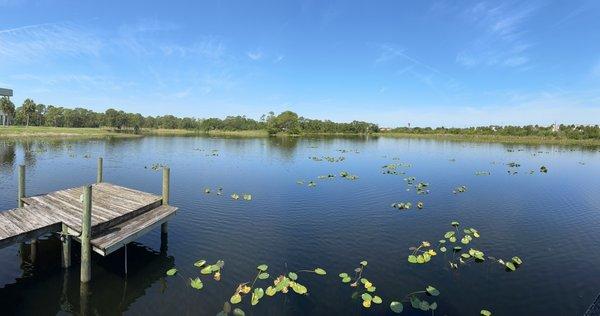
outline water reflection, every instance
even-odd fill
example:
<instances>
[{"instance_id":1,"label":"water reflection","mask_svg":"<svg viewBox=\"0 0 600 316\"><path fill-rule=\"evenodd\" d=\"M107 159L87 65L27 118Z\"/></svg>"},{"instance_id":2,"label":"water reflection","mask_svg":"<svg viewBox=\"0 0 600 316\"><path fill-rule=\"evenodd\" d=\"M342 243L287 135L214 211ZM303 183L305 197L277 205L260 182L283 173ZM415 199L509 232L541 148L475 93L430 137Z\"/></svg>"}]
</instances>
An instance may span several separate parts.
<instances>
[{"instance_id":1,"label":"water reflection","mask_svg":"<svg viewBox=\"0 0 600 316\"><path fill-rule=\"evenodd\" d=\"M81 286L79 279L79 262L77 254L81 251L77 243L73 243L73 263L70 269L61 269L58 255L60 251L60 241L55 236L38 240L37 253L33 255L29 246L24 245L19 252L21 263L22 275L13 283L0 288L0 303L3 315L54 315L61 311L84 315L107 315L125 311L139 298L146 294L146 290L164 278L164 272L174 265L174 257L156 251L137 243L128 243L128 274L124 275L124 250L122 249L107 257L93 256L93 278L91 283Z\"/></svg>"}]
</instances>

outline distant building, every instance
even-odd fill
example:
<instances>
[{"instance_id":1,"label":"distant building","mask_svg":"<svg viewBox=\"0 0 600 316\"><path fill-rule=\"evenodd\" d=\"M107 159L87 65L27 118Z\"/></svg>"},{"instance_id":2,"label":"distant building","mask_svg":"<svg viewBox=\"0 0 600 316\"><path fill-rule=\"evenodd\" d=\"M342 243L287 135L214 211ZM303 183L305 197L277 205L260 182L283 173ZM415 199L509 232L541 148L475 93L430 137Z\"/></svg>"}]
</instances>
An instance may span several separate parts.
<instances>
[{"instance_id":1,"label":"distant building","mask_svg":"<svg viewBox=\"0 0 600 316\"><path fill-rule=\"evenodd\" d=\"M11 124L12 120L12 117L6 113L4 113L1 108L0 111L0 125L6 126ZM9 89L0 88L0 97L9 97L13 96L13 91Z\"/></svg>"}]
</instances>

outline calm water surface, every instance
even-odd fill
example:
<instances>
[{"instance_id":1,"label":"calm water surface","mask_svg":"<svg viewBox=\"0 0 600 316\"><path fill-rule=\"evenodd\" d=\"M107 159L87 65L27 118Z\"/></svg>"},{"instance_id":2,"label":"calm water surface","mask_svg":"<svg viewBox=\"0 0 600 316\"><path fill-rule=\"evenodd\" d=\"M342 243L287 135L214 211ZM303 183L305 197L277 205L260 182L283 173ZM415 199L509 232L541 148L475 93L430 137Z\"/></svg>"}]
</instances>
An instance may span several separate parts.
<instances>
[{"instance_id":1,"label":"calm water surface","mask_svg":"<svg viewBox=\"0 0 600 316\"><path fill-rule=\"evenodd\" d=\"M247 296L240 306L249 315L390 315L389 302L431 284L440 290L437 315L477 315L483 307L499 315L581 315L600 291L600 153L597 149L465 143L428 140L374 138L291 138L247 139L146 137L141 139L76 141L0 141L0 210L15 208L18 164L27 165L27 195L34 195L95 181L96 157L104 157L104 181L160 194L161 172L150 169L154 162L171 166L171 204L180 207L177 216L170 221L167 249L161 248L160 231L156 229L128 246L129 274L124 274L124 251L93 259L91 297L87 306L80 306L78 247L74 247L73 267L65 271L60 266L60 244L56 236L49 235L38 242L37 251L32 253L29 245L0 248L0 314L78 314L86 308L94 315L131 314L216 315L240 282L252 281L258 264L267 263L272 276L285 271L322 267L329 273L325 276L301 275L301 280L309 289L308 297L291 294L264 298L257 306L251 307ZM435 242L448 230L453 219L479 230L482 236L470 245L492 256L508 259L519 255L525 263L511 274L490 260L450 270L448 260L451 255L440 253L424 266L407 263L408 249L424 240ZM365 310L353 296L354 289L340 282L339 272L351 272L362 259L369 262L364 275L374 283L384 303ZM193 263L199 259L226 261L220 283L203 275L204 287L200 292L189 287L187 278L200 275ZM404 178L411 176L430 184L430 195L417 195L413 187L409 192ZM382 165L401 162L410 163L405 175L382 175ZM424 201L424 210L397 211L391 203ZM359 176L358 180L333 179L317 180L318 175L338 174L343 170ZM252 201L233 200L228 196L234 192L252 194ZM311 156L346 157L342 162L314 161ZM223 195L205 194L204 187L223 188ZM509 161L521 164L514 176L507 173ZM180 276L165 278L166 269L177 266ZM414 310L405 304L405 315L430 315ZM453 188L466 184L468 192L452 195ZM475 176L476 171L491 171L490 176ZM305 186L310 179L318 183L313 189ZM541 165L548 166L548 174L538 172Z\"/></svg>"}]
</instances>

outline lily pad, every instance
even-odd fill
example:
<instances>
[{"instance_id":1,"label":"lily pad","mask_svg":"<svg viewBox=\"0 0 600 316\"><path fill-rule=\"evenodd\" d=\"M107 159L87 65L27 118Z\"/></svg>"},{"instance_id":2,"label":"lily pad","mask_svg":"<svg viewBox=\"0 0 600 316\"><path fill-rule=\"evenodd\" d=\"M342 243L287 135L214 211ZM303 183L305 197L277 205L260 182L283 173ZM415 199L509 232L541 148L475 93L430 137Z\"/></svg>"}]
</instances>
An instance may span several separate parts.
<instances>
[{"instance_id":1,"label":"lily pad","mask_svg":"<svg viewBox=\"0 0 600 316\"><path fill-rule=\"evenodd\" d=\"M298 279L298 275L297 274L293 272L289 272L288 275L289 278L294 281Z\"/></svg>"},{"instance_id":2,"label":"lily pad","mask_svg":"<svg viewBox=\"0 0 600 316\"><path fill-rule=\"evenodd\" d=\"M315 270L314 268L314 272L319 275L326 275L326 271L324 269L320 268L316 268Z\"/></svg>"},{"instance_id":3,"label":"lily pad","mask_svg":"<svg viewBox=\"0 0 600 316\"><path fill-rule=\"evenodd\" d=\"M245 316L245 312L239 308L235 308L233 311L233 315L236 316Z\"/></svg>"},{"instance_id":4,"label":"lily pad","mask_svg":"<svg viewBox=\"0 0 600 316\"><path fill-rule=\"evenodd\" d=\"M170 269L166 271L166 275L171 276L175 275L176 274L178 270L175 268L171 268L173 269Z\"/></svg>"},{"instance_id":5,"label":"lily pad","mask_svg":"<svg viewBox=\"0 0 600 316\"><path fill-rule=\"evenodd\" d=\"M265 272L261 273L258 276L258 278L262 280L267 279L269 278L269 274Z\"/></svg>"},{"instance_id":6,"label":"lily pad","mask_svg":"<svg viewBox=\"0 0 600 316\"><path fill-rule=\"evenodd\" d=\"M266 264L262 264L258 266L257 265L257 269L264 272L265 271L269 268L268 267Z\"/></svg>"},{"instance_id":7,"label":"lily pad","mask_svg":"<svg viewBox=\"0 0 600 316\"><path fill-rule=\"evenodd\" d=\"M376 304L381 304L382 302L382 301L381 297L375 295L374 297L373 295L372 302Z\"/></svg>"},{"instance_id":8,"label":"lily pad","mask_svg":"<svg viewBox=\"0 0 600 316\"><path fill-rule=\"evenodd\" d=\"M240 303L242 298L240 294L238 293L237 293L233 295L230 299L231 304L236 304Z\"/></svg>"},{"instance_id":9,"label":"lily pad","mask_svg":"<svg viewBox=\"0 0 600 316\"><path fill-rule=\"evenodd\" d=\"M194 279L190 279L190 286L195 289L199 290L203 288L203 284L201 280L198 277Z\"/></svg>"},{"instance_id":10,"label":"lily pad","mask_svg":"<svg viewBox=\"0 0 600 316\"><path fill-rule=\"evenodd\" d=\"M195 261L194 266L199 267L201 267L205 265L206 264L206 260L200 260L196 262Z\"/></svg>"},{"instance_id":11,"label":"lily pad","mask_svg":"<svg viewBox=\"0 0 600 316\"><path fill-rule=\"evenodd\" d=\"M398 314L403 312L403 305L402 303L397 301L394 301L390 303L390 308L393 312Z\"/></svg>"},{"instance_id":12,"label":"lily pad","mask_svg":"<svg viewBox=\"0 0 600 316\"><path fill-rule=\"evenodd\" d=\"M427 293L428 293L433 296L438 296L440 294L439 290L438 290L434 287L429 285L426 289Z\"/></svg>"},{"instance_id":13,"label":"lily pad","mask_svg":"<svg viewBox=\"0 0 600 316\"><path fill-rule=\"evenodd\" d=\"M493 314L488 310L484 309L483 308L480 312L481 315L486 316L490 316Z\"/></svg>"}]
</instances>

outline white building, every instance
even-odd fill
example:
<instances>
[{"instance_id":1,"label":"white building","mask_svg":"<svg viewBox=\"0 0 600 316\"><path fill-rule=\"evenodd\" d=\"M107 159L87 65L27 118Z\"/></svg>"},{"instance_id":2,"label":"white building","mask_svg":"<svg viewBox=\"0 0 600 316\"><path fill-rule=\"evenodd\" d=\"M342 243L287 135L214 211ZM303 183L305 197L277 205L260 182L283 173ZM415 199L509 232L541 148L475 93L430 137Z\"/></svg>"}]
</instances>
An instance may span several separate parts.
<instances>
[{"instance_id":1,"label":"white building","mask_svg":"<svg viewBox=\"0 0 600 316\"><path fill-rule=\"evenodd\" d=\"M0 125L10 125L12 121L12 117L5 113L0 109ZM9 97L13 96L13 91L9 89L6 89L0 88L0 97Z\"/></svg>"}]
</instances>

